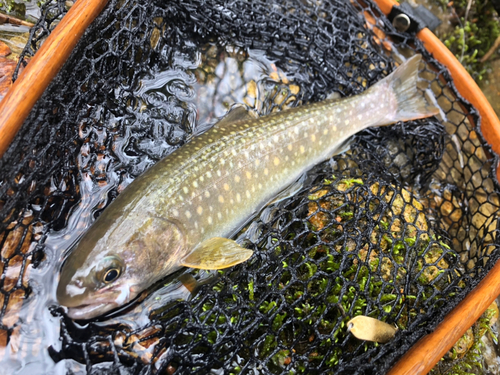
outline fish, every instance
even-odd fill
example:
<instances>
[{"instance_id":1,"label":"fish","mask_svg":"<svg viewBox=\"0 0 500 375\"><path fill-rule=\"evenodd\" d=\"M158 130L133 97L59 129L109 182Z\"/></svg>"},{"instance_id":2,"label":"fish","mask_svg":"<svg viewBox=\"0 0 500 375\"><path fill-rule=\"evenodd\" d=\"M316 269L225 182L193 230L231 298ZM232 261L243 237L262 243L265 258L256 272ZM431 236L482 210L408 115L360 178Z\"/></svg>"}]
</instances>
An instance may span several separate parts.
<instances>
[{"instance_id":1,"label":"fish","mask_svg":"<svg viewBox=\"0 0 500 375\"><path fill-rule=\"evenodd\" d=\"M103 212L68 254L61 267L56 293L58 302L67 308L67 315L74 320L92 319L112 311L133 300L143 291L166 276L184 267L212 270L227 268L246 261L253 253L230 238L260 210L313 166L333 156L355 134L364 129L437 115L439 110L426 100L416 85L421 55L414 55L389 75L358 95L341 99L328 99L260 117L254 115L244 107L237 107L211 128L167 156L133 181Z\"/></svg>"}]
</instances>

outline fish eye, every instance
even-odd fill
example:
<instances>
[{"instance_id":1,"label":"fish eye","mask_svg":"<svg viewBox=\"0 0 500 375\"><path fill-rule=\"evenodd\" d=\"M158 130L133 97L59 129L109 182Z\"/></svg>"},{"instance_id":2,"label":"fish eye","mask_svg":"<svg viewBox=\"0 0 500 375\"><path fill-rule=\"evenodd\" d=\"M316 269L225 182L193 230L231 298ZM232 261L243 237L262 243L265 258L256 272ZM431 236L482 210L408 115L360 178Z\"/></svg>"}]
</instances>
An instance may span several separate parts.
<instances>
[{"instance_id":1,"label":"fish eye","mask_svg":"<svg viewBox=\"0 0 500 375\"><path fill-rule=\"evenodd\" d=\"M120 275L120 269L116 268L110 268L104 273L103 280L104 283L108 283L112 282L117 279Z\"/></svg>"},{"instance_id":2,"label":"fish eye","mask_svg":"<svg viewBox=\"0 0 500 375\"><path fill-rule=\"evenodd\" d=\"M113 282L120 277L125 270L125 266L120 258L114 255L110 256L107 256L99 262L96 266L95 277L95 282L100 283L108 284Z\"/></svg>"}]
</instances>

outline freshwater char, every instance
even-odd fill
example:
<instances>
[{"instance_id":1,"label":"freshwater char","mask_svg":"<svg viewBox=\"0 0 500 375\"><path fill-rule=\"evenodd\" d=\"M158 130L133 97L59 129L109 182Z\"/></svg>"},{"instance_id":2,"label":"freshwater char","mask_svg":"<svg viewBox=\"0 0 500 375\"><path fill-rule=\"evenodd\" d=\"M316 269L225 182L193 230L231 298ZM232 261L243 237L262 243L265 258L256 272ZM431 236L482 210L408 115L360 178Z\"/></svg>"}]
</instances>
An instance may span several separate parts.
<instances>
[{"instance_id":1,"label":"freshwater char","mask_svg":"<svg viewBox=\"0 0 500 375\"><path fill-rule=\"evenodd\" d=\"M182 267L206 269L222 269L246 261L253 253L229 238L265 205L314 165L334 155L351 136L368 127L388 125L396 122L428 117L438 113L438 109L428 104L416 87L418 68L422 56L418 55L408 60L390 75L359 95L343 99L330 99L258 118L242 107L233 110L212 128L163 159L129 185L101 215L69 255L62 266L56 297L61 305L68 307L68 315L74 319L90 319L110 311L132 300L143 290Z\"/></svg>"}]
</instances>

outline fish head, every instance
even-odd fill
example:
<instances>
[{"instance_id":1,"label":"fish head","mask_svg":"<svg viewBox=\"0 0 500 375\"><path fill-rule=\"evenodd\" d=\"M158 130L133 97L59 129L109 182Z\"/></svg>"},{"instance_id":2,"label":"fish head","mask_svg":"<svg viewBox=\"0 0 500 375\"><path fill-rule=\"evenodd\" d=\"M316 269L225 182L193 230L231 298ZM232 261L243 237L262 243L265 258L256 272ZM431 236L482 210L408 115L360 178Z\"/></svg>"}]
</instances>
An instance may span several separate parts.
<instances>
[{"instance_id":1,"label":"fish head","mask_svg":"<svg viewBox=\"0 0 500 375\"><path fill-rule=\"evenodd\" d=\"M73 319L91 319L111 311L133 300L146 288L180 267L179 262L185 251L185 237L179 225L172 221L154 217L141 220L123 220L104 231L98 220L71 252L62 266L56 294L60 304L68 308L68 316Z\"/></svg>"}]
</instances>

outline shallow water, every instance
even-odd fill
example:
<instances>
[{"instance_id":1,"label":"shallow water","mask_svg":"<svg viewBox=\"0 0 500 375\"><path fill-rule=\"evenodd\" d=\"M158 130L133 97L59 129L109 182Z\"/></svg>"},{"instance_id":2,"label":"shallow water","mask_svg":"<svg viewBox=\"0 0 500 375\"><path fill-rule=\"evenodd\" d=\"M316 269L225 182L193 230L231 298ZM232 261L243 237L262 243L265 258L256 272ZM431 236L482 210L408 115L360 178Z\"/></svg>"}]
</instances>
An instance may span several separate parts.
<instances>
[{"instance_id":1,"label":"shallow water","mask_svg":"<svg viewBox=\"0 0 500 375\"><path fill-rule=\"evenodd\" d=\"M210 44L199 50L188 42L188 48L173 56L171 69L159 72L152 77L144 77L134 92L134 100L125 116L116 117L95 107L94 127L82 124L79 130L81 139L93 139L94 145L84 140L78 157L80 170L79 188L81 200L71 211L61 230L50 230L45 241L45 258L37 268L30 267L30 285L33 291L19 312L18 330L14 332L5 350L0 365L8 374L45 374L86 373L85 366L71 359L64 359L54 363L54 353L61 351L60 315L52 312L58 305L55 296L58 271L65 255L92 224L99 212L109 201L110 194L116 190L120 192L139 174L194 136L206 130L228 111L234 103L246 103L262 114L273 109L264 96L274 91L285 90L277 96L277 105L296 105L300 102L296 95L300 89L295 85L260 51L244 51L231 47L224 48ZM166 305L169 301L189 298L191 293L182 282L175 278L150 294L141 302L135 304L128 310L93 323L97 326L105 326L117 324L128 327L130 331L146 326L151 312ZM104 153L94 158L90 157L95 144L101 145L111 141L113 153ZM214 273L201 271L195 274L199 284L212 278Z\"/></svg>"},{"instance_id":2,"label":"shallow water","mask_svg":"<svg viewBox=\"0 0 500 375\"><path fill-rule=\"evenodd\" d=\"M58 270L65 253L94 220L101 210L136 177L157 161L212 125L235 103L245 103L261 114L300 103L301 88L293 82L295 77L288 76L277 68L261 51L247 51L229 47L223 48L210 43L200 50L187 40L184 46L165 59L169 61L168 69L158 69L155 74L143 78L130 96L123 98L128 103L125 113L115 113L95 104L90 111L90 121L79 125L79 140L83 143L78 156L80 203L67 211L72 213L58 222L46 240L46 258L37 269L31 269L30 280L33 291L20 313L20 330L12 337L2 364L12 373L41 374L45 373L86 372L86 367L71 359L63 359L55 364L54 360L62 347L59 312L54 296ZM128 310L82 327L81 332L90 327L108 327L121 323L130 331L148 325L150 311L167 304L169 300L189 298L190 294L181 282L174 280L149 295L147 299ZM468 162L467 156L455 157L465 140L447 140L448 164L439 171L444 182L453 173L459 175ZM132 349L147 362L155 346L138 345ZM212 273L201 272L196 275L200 283L210 277ZM464 120L460 113L452 113L455 124ZM54 180L54 189L58 189L64 181ZM457 126L449 123L450 133L455 132ZM117 347L122 344L118 338L111 343ZM443 108L451 104L441 97ZM400 160L395 157L388 164L398 164ZM307 77L301 77L301 82L307 82ZM394 156L401 151L395 147ZM406 159L401 161L401 166L406 163ZM54 314L49 310L55 306Z\"/></svg>"}]
</instances>

